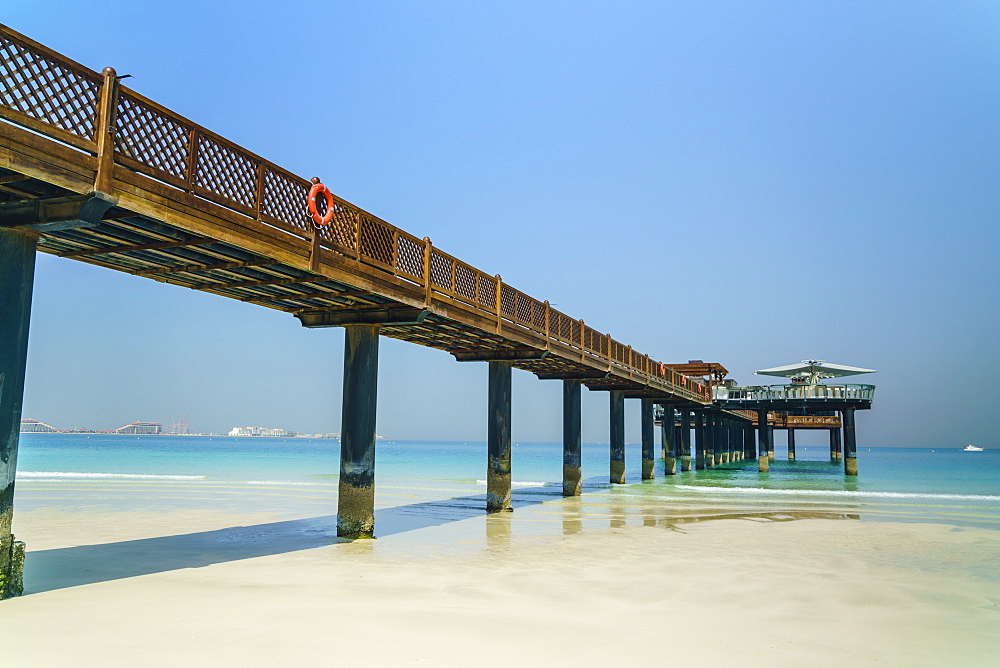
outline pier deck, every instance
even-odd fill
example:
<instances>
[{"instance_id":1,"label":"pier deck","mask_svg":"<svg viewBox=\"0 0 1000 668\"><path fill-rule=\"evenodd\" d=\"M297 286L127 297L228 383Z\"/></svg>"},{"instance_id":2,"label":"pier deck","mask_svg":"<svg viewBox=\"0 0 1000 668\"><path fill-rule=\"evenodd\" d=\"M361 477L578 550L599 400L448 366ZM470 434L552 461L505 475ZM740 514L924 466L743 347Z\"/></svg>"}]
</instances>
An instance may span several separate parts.
<instances>
[{"instance_id":1,"label":"pier deck","mask_svg":"<svg viewBox=\"0 0 1000 668\"><path fill-rule=\"evenodd\" d=\"M380 334L447 351L462 361L501 359L544 378L580 378L586 385L624 390L633 395L711 404L710 392L654 359L527 294L433 246L430 240L412 235L336 196L333 223L319 229L308 219L306 205L309 182L119 84L113 70L97 73L5 27L0 26L0 65L4 80L0 101L0 175L0 226L38 230L40 251L293 314L306 326L381 324Z\"/></svg>"}]
</instances>

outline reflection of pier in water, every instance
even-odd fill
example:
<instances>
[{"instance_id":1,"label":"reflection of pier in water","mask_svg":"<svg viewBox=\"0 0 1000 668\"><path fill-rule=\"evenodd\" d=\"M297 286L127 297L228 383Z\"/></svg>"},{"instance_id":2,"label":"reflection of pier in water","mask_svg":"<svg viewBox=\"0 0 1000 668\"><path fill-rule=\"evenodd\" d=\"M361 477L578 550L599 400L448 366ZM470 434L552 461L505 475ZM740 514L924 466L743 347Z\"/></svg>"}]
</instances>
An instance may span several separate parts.
<instances>
[{"instance_id":1,"label":"reflection of pier in water","mask_svg":"<svg viewBox=\"0 0 1000 668\"><path fill-rule=\"evenodd\" d=\"M39 251L288 313L308 328L345 327L346 333L337 526L340 537L371 537L375 531L374 476L376 388L379 336L387 336L446 351L461 362L488 362L487 512L511 510L511 372L514 367L564 384L563 495L581 494L581 387L610 393L609 481L625 483L624 400L637 398L642 404L642 479L655 478L654 406L677 416L662 429L663 475L735 463L769 451L771 428L753 428L761 410L786 410L777 399L718 398L712 392L725 385L725 368L713 363L665 364L637 350L445 252L433 244L334 196L329 213L320 202L321 225L305 213L311 183L122 85L113 68L96 72L0 25L0 277L0 496L0 598L18 593L24 546L11 536L16 451L24 381L35 255ZM840 396L821 409L843 411L845 472L855 475L853 409Z\"/></svg>"}]
</instances>

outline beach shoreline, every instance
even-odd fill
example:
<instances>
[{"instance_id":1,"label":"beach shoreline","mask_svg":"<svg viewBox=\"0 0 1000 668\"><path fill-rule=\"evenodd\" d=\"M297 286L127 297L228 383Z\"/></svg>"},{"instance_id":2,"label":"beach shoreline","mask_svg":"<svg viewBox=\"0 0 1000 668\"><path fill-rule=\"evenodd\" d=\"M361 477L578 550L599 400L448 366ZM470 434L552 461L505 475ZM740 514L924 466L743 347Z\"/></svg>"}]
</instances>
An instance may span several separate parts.
<instances>
[{"instance_id":1,"label":"beach shoreline","mask_svg":"<svg viewBox=\"0 0 1000 668\"><path fill-rule=\"evenodd\" d=\"M853 519L801 519L816 510L788 505L783 513L688 516L684 522L667 522L668 514L591 513L586 496L520 507L510 514L475 514L438 523L392 516L393 502L384 505L381 538L352 542L336 539L334 516L263 508L254 513L191 507L166 510L74 510L54 505L15 513L15 534L28 544L24 596L0 604L8 638L4 658L30 665L189 665L193 662L227 665L485 665L565 663L596 665L623 660L662 662L664 657L699 665L966 665L991 665L1000 647L1000 531L931 523L864 522Z\"/></svg>"}]
</instances>

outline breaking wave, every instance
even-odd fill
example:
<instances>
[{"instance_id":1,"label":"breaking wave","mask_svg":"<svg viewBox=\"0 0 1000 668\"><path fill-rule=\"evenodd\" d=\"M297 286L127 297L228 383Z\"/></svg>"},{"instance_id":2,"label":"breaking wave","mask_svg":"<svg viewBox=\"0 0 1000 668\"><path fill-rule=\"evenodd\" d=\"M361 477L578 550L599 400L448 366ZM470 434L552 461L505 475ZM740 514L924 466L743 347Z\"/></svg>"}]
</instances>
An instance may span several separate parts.
<instances>
[{"instance_id":1,"label":"breaking wave","mask_svg":"<svg viewBox=\"0 0 1000 668\"><path fill-rule=\"evenodd\" d=\"M207 477L203 475L176 475L142 474L100 473L78 472L51 472L17 471L16 478L33 479L121 479L152 480L202 480Z\"/></svg>"},{"instance_id":2,"label":"breaking wave","mask_svg":"<svg viewBox=\"0 0 1000 668\"><path fill-rule=\"evenodd\" d=\"M706 486L676 485L675 489L707 493L723 493L800 496L804 495L817 496L838 496L856 498L926 499L959 500L979 500L1000 502L1000 496L986 495L977 495L895 492L860 491L840 490L814 490L772 489L753 487L716 487Z\"/></svg>"}]
</instances>

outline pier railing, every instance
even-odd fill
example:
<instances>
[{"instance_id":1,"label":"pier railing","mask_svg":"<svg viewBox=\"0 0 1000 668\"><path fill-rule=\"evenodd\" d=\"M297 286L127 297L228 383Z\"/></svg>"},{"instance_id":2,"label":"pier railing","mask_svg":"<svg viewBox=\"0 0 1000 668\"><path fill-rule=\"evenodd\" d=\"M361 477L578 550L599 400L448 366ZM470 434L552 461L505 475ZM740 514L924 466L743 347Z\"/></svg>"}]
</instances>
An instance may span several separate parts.
<instances>
[{"instance_id":1,"label":"pier railing","mask_svg":"<svg viewBox=\"0 0 1000 668\"><path fill-rule=\"evenodd\" d=\"M732 387L717 386L713 388L713 392L715 400L736 401L769 401L802 399L803 400L827 399L836 400L873 400L875 385L852 384L848 385L797 385L787 384L783 385Z\"/></svg>"},{"instance_id":2,"label":"pier railing","mask_svg":"<svg viewBox=\"0 0 1000 668\"><path fill-rule=\"evenodd\" d=\"M579 351L580 356L626 371L629 376L669 386L671 393L705 403L712 401L710 388L663 366L657 361L567 315L501 281L500 276L488 274L433 246L430 239L416 237L335 195L335 213L331 224L317 229L308 217L306 205L310 182L249 151L120 84L113 71L97 73L0 24L0 119L98 157L98 165L117 165L184 193L260 222L306 245L318 233L321 246L342 256L421 287L428 297L441 296L496 319L498 329L511 324Z\"/></svg>"}]
</instances>

